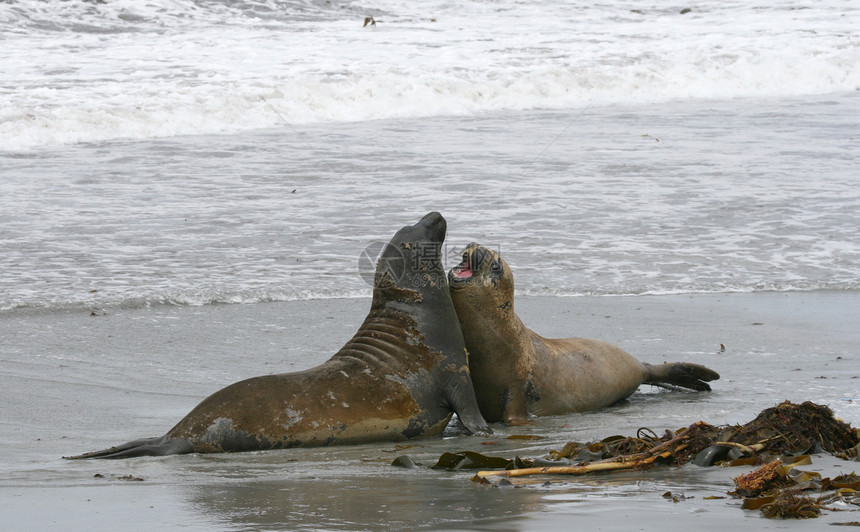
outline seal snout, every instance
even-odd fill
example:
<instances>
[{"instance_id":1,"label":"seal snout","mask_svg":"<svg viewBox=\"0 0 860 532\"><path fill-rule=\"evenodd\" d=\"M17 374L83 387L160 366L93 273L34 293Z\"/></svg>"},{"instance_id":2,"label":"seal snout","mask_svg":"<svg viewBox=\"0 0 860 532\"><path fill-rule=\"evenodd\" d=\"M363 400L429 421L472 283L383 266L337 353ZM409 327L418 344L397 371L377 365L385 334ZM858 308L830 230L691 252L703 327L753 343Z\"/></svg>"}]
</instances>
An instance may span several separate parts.
<instances>
[{"instance_id":1,"label":"seal snout","mask_svg":"<svg viewBox=\"0 0 860 532\"><path fill-rule=\"evenodd\" d=\"M425 215L416 225L424 228L427 230L429 239L435 242L440 242L444 241L447 229L447 223L444 217L438 212L434 211Z\"/></svg>"}]
</instances>

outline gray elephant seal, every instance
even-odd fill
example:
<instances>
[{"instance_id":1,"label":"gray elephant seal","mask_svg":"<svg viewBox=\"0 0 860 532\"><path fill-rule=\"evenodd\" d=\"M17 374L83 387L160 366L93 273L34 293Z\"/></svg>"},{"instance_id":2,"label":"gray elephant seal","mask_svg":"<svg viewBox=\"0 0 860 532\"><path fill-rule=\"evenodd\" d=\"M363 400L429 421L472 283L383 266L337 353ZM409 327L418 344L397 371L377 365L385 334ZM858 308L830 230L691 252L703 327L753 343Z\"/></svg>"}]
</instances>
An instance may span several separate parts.
<instances>
[{"instance_id":1,"label":"gray elephant seal","mask_svg":"<svg viewBox=\"0 0 860 532\"><path fill-rule=\"evenodd\" d=\"M256 377L237 382L207 397L164 436L134 441L108 449L69 458L123 458L132 456L246 451L380 441L394 441L441 433L455 412L468 432L490 432L480 413L470 377L464 342L452 303L439 253L446 231L446 220L438 213L427 214L417 224L400 229L388 243L377 264L371 311L352 339L328 361L317 367L299 372Z\"/></svg>"},{"instance_id":2,"label":"gray elephant seal","mask_svg":"<svg viewBox=\"0 0 860 532\"><path fill-rule=\"evenodd\" d=\"M528 329L514 312L514 281L510 268L497 253L477 244L470 244L463 253L463 261L449 272L450 289L470 357L470 367L480 409L486 420L492 422L503 421L509 424L527 423L530 415L541 416L599 409L617 402L631 395L643 383L667 387L681 387L701 391L711 390L706 382L720 378L717 373L701 365L685 363L671 363L654 366L641 363L623 350L606 342L582 338L546 339Z\"/></svg>"}]
</instances>

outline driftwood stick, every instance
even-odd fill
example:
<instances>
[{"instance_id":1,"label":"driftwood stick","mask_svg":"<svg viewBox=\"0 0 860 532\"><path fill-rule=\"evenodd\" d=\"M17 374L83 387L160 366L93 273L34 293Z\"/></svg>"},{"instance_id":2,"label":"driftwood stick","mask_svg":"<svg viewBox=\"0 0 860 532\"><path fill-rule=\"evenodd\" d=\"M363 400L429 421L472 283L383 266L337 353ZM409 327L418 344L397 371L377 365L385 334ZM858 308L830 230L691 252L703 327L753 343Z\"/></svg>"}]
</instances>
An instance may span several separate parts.
<instances>
[{"instance_id":1,"label":"driftwood stick","mask_svg":"<svg viewBox=\"0 0 860 532\"><path fill-rule=\"evenodd\" d=\"M481 471L477 473L473 480L479 481L488 477L515 477L540 474L562 474L571 475L584 474L601 471L606 471L628 469L632 469L653 463L657 458L671 456L671 452L667 451L664 453L637 460L628 460L609 462L606 461L591 463L579 466L554 466L491 471Z\"/></svg>"},{"instance_id":2,"label":"driftwood stick","mask_svg":"<svg viewBox=\"0 0 860 532\"><path fill-rule=\"evenodd\" d=\"M732 442L716 442L715 445L719 445L732 446L738 449L746 454L754 454L759 451L763 450L765 446L764 442L753 444L748 446L740 443ZM766 442L767 440L763 440Z\"/></svg>"}]
</instances>

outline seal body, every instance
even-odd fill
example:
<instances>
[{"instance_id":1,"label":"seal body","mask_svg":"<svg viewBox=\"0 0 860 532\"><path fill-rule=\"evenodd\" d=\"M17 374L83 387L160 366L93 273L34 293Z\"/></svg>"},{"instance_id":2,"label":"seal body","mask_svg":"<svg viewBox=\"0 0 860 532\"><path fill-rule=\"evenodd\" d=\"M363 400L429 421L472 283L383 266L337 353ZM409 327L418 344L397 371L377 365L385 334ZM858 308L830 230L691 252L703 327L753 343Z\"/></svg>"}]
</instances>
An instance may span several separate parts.
<instances>
[{"instance_id":1,"label":"seal body","mask_svg":"<svg viewBox=\"0 0 860 532\"><path fill-rule=\"evenodd\" d=\"M669 387L683 387L698 390L711 390L706 381L720 378L717 373L701 365L682 363L673 363L654 366L642 363L620 348L602 341L583 338L546 339L527 328L514 311L514 287L513 276L507 263L494 251L477 244L470 244L463 253L463 262L449 272L450 289L470 357L472 377L481 411L487 421L503 421L509 424L527 423L530 416L543 416L598 409L615 403L631 395L643 383Z\"/></svg>"},{"instance_id":2,"label":"seal body","mask_svg":"<svg viewBox=\"0 0 860 532\"><path fill-rule=\"evenodd\" d=\"M490 431L480 413L471 382L464 342L447 286L446 276L439 257L447 226L443 217L434 211L412 226L403 227L388 243L377 264L373 298L369 314L352 339L328 361L317 367L299 372L262 376L237 382L207 397L163 437L138 440L105 450L88 453L71 458L118 458L147 455L244 451L396 440L441 433L455 412L468 432Z\"/></svg>"}]
</instances>

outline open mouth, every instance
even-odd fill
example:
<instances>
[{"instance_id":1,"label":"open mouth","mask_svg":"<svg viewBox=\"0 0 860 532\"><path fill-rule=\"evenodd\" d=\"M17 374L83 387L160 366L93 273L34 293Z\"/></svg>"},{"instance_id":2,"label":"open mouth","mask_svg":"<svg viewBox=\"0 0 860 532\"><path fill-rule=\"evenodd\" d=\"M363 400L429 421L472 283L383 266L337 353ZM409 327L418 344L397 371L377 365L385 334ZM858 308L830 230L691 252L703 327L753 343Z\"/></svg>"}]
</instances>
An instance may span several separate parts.
<instances>
[{"instance_id":1,"label":"open mouth","mask_svg":"<svg viewBox=\"0 0 860 532\"><path fill-rule=\"evenodd\" d=\"M455 278L462 279L472 278L474 272L471 268L471 261L469 253L463 253L463 259L460 264L453 268L452 272Z\"/></svg>"}]
</instances>

